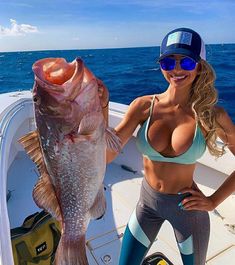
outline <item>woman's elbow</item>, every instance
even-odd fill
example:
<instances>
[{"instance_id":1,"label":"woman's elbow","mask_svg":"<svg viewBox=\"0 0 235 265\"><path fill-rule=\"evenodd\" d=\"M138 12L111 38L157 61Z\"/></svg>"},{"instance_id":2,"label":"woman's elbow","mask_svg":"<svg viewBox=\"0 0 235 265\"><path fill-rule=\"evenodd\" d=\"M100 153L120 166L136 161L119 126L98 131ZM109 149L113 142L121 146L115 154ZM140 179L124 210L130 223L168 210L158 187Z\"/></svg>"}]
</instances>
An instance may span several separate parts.
<instances>
[{"instance_id":1,"label":"woman's elbow","mask_svg":"<svg viewBox=\"0 0 235 265\"><path fill-rule=\"evenodd\" d=\"M112 151L108 149L106 149L106 164L108 164L112 162L118 155L119 153Z\"/></svg>"}]
</instances>

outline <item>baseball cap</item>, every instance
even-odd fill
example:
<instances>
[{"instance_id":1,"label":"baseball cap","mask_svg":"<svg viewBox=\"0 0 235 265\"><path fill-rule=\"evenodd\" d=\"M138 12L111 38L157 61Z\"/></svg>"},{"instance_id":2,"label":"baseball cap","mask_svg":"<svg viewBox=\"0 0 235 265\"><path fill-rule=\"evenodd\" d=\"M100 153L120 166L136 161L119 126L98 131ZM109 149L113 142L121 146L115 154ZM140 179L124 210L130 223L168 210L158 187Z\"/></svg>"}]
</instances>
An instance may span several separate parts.
<instances>
[{"instance_id":1,"label":"baseball cap","mask_svg":"<svg viewBox=\"0 0 235 265\"><path fill-rule=\"evenodd\" d=\"M160 56L158 60L160 60L167 56L174 54L179 54L187 56L195 60L196 61L200 61L198 60L202 59L206 60L206 54L205 45L202 39L198 33L191 29L187 28L178 28L174 30L169 32L164 38L161 44L160 51Z\"/></svg>"}]
</instances>

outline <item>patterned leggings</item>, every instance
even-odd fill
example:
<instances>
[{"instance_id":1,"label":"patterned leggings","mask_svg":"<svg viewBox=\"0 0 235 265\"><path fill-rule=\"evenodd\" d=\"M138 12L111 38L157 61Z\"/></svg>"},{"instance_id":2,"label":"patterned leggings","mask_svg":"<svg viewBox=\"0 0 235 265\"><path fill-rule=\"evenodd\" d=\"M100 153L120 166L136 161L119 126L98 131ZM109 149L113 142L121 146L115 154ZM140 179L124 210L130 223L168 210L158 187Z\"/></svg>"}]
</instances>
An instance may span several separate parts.
<instances>
[{"instance_id":1,"label":"patterned leggings","mask_svg":"<svg viewBox=\"0 0 235 265\"><path fill-rule=\"evenodd\" d=\"M178 205L186 196L190 196L190 194L168 194L157 192L143 179L140 196L137 206L130 219L126 228L123 239L120 257L119 261L119 265L140 265L156 237L164 221L167 220L172 224L182 259L184 265L205 265L210 231L210 224L208 212L203 211L191 211L181 210Z\"/></svg>"}]
</instances>

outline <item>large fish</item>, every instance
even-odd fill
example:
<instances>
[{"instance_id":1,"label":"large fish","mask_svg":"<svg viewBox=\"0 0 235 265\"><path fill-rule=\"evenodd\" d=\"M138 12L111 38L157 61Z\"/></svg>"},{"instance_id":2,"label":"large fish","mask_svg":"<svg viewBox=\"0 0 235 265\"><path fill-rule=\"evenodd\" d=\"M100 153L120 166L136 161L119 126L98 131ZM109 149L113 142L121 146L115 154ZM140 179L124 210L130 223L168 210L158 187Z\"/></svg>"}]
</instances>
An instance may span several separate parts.
<instances>
[{"instance_id":1,"label":"large fish","mask_svg":"<svg viewBox=\"0 0 235 265\"><path fill-rule=\"evenodd\" d=\"M85 234L90 218L96 219L101 217L105 214L106 204L104 194L103 182L106 166L106 147L118 152L120 148L120 142L116 135L107 126L102 111L98 94L98 81L79 58L70 63L62 58L45 58L34 63L33 68L35 79L33 90L33 98L37 131L24 135L20 140L28 154L37 165L41 176L33 191L33 196L37 205L46 210L62 222L62 234L56 255L56 265L88 265L85 247Z\"/></svg>"}]
</instances>

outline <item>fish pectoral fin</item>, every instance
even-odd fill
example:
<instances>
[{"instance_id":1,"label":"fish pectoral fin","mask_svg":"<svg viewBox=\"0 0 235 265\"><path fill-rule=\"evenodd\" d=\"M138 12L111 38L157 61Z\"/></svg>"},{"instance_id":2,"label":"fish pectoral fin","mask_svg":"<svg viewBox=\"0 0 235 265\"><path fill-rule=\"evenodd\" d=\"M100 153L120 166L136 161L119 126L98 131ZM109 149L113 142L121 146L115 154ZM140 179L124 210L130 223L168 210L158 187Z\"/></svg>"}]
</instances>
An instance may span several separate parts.
<instances>
[{"instance_id":1,"label":"fish pectoral fin","mask_svg":"<svg viewBox=\"0 0 235 265\"><path fill-rule=\"evenodd\" d=\"M42 173L45 167L41 150L38 132L37 130L35 131L33 131L25 135L19 139L18 140L19 143L22 144L22 145L26 152L32 160L37 166L40 173Z\"/></svg>"},{"instance_id":2,"label":"fish pectoral fin","mask_svg":"<svg viewBox=\"0 0 235 265\"><path fill-rule=\"evenodd\" d=\"M121 140L116 134L114 129L109 127L107 127L105 132L107 148L112 150L116 152L117 153L119 153L121 151L121 147L122 145Z\"/></svg>"},{"instance_id":3,"label":"fish pectoral fin","mask_svg":"<svg viewBox=\"0 0 235 265\"><path fill-rule=\"evenodd\" d=\"M78 130L78 134L81 135L91 135L96 129L102 121L103 117L98 113L92 112L94 113L89 113L85 115L84 116L81 121Z\"/></svg>"},{"instance_id":4,"label":"fish pectoral fin","mask_svg":"<svg viewBox=\"0 0 235 265\"><path fill-rule=\"evenodd\" d=\"M96 197L92 206L89 211L92 219L98 219L102 218L106 210L106 201L104 193L104 186L102 185Z\"/></svg>"},{"instance_id":5,"label":"fish pectoral fin","mask_svg":"<svg viewBox=\"0 0 235 265\"><path fill-rule=\"evenodd\" d=\"M39 208L42 208L48 212L53 216L59 221L62 221L61 212L57 197L54 188L53 184L51 183L49 174L47 172L43 172L43 173L39 179L33 190L33 198L35 202Z\"/></svg>"}]
</instances>

